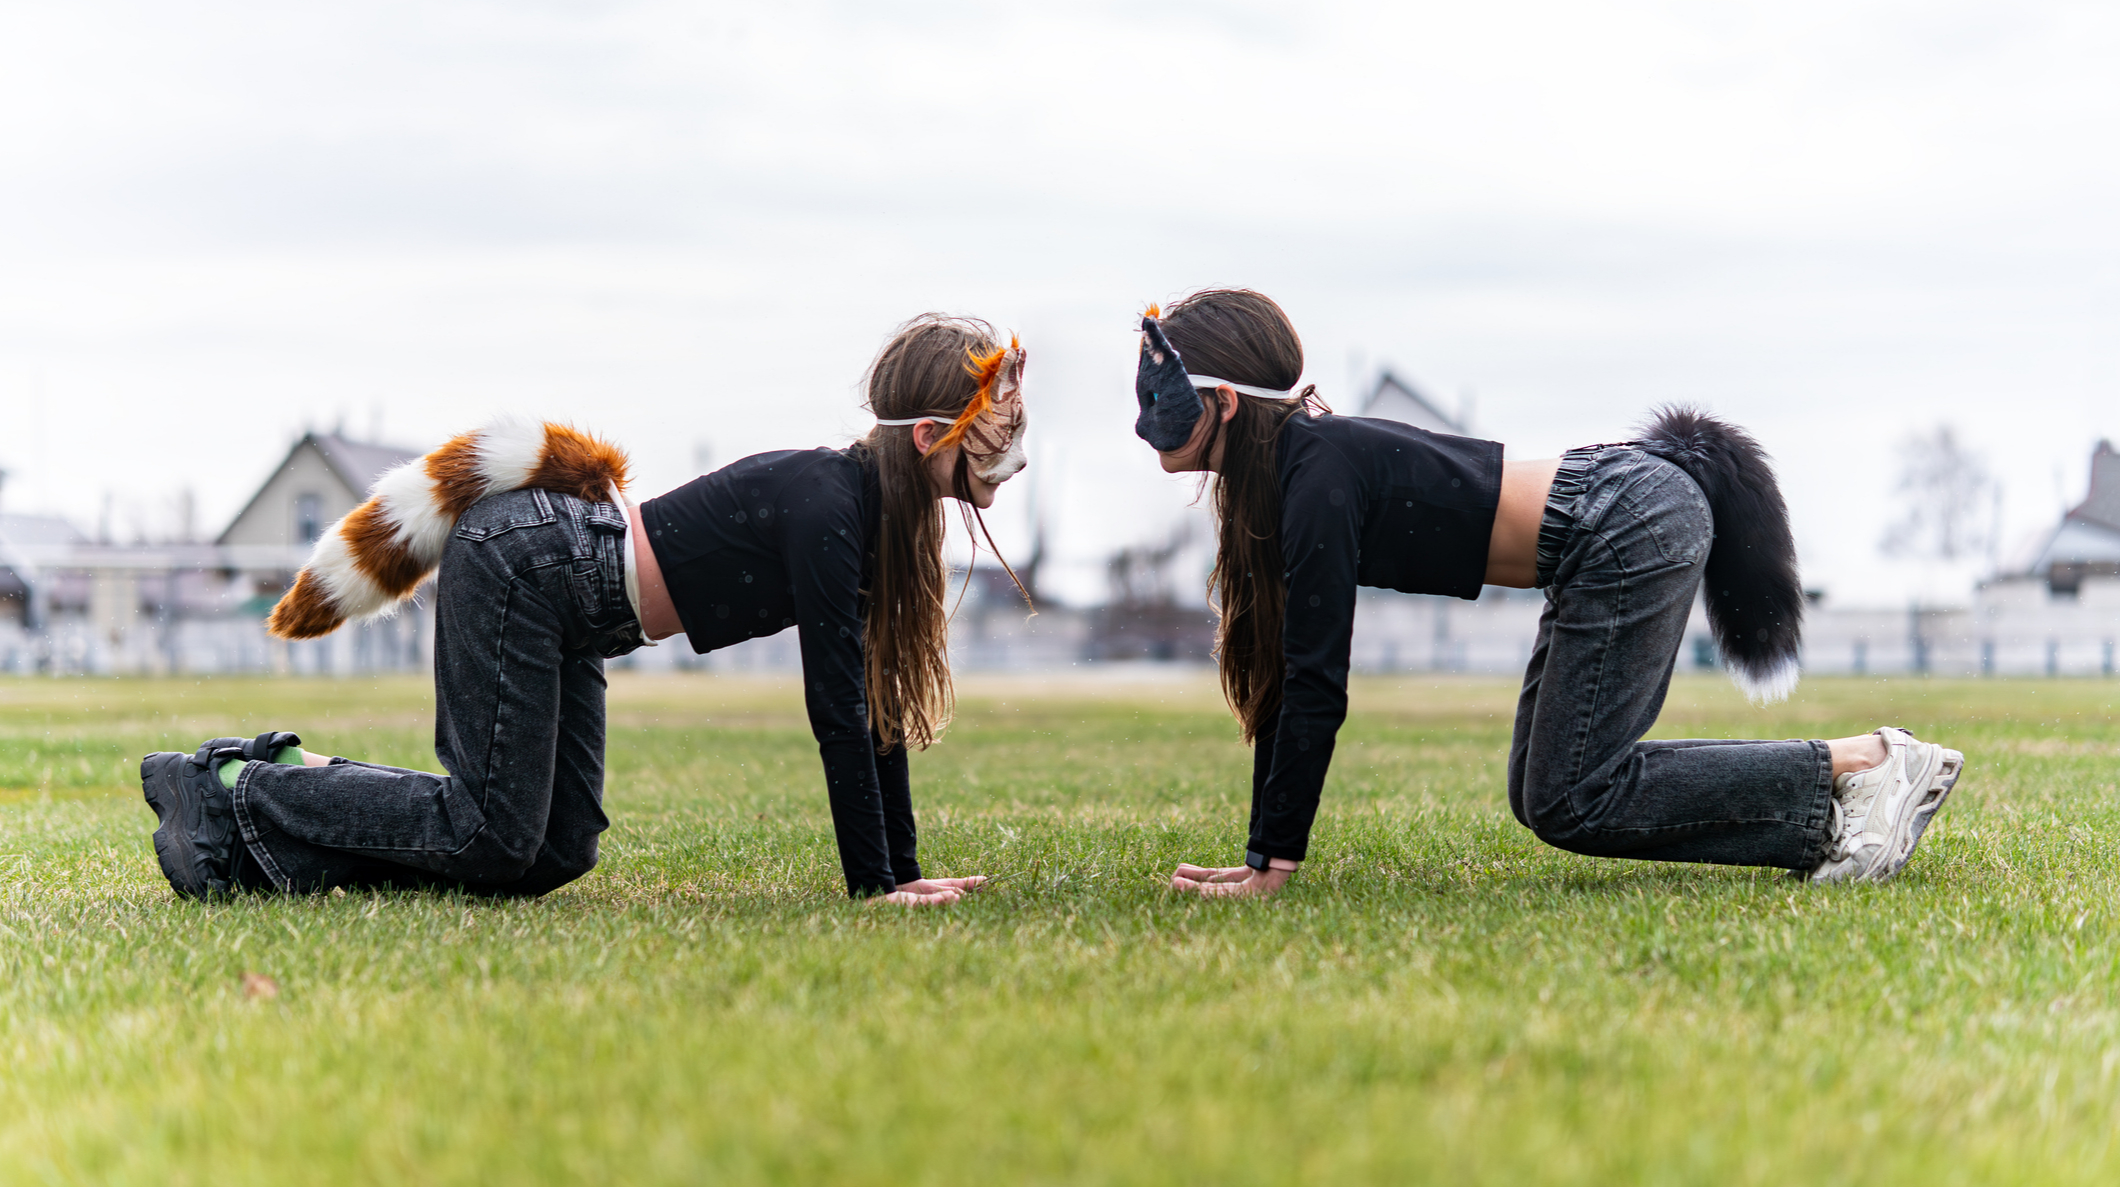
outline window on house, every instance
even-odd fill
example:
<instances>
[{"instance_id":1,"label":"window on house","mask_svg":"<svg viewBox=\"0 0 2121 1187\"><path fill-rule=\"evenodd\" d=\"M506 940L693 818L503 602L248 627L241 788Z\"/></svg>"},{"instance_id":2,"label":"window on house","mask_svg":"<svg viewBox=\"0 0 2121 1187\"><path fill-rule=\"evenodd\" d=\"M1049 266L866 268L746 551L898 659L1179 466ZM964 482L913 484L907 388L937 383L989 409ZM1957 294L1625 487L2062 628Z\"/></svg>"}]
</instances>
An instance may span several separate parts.
<instances>
[{"instance_id":1,"label":"window on house","mask_svg":"<svg viewBox=\"0 0 2121 1187\"><path fill-rule=\"evenodd\" d=\"M317 494L305 493L297 496L295 503L295 534L300 543L306 545L313 544L320 536L324 526L321 521L321 500Z\"/></svg>"}]
</instances>

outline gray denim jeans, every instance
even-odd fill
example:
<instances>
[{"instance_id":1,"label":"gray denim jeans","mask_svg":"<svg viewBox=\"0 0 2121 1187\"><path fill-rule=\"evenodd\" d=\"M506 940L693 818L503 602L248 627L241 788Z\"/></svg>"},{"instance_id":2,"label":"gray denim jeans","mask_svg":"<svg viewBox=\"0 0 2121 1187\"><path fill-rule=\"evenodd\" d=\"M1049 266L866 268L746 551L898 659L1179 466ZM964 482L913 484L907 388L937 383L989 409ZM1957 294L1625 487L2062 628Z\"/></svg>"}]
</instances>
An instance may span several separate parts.
<instances>
[{"instance_id":1,"label":"gray denim jeans","mask_svg":"<svg viewBox=\"0 0 2121 1187\"><path fill-rule=\"evenodd\" d=\"M337 759L323 768L249 762L238 780L232 799L250 861L238 861L238 883L251 888L308 893L347 885L454 886L484 894L536 896L581 876L596 865L598 836L609 824L601 808L605 731L605 658L629 652L645 641L623 590L624 515L618 507L539 490L520 490L484 499L461 516L441 560L435 597L435 746L444 775Z\"/></svg>"},{"instance_id":2,"label":"gray denim jeans","mask_svg":"<svg viewBox=\"0 0 2121 1187\"><path fill-rule=\"evenodd\" d=\"M1542 521L1537 579L1548 595L1515 720L1508 772L1509 801L1518 819L1550 845L1588 855L1804 869L1816 865L1823 852L1832 791L1830 756L1824 741L1641 740L1659 716L1706 562L1714 528L1708 503L1694 481L1672 464L1627 446L1595 446L1565 454Z\"/></svg>"}]
</instances>

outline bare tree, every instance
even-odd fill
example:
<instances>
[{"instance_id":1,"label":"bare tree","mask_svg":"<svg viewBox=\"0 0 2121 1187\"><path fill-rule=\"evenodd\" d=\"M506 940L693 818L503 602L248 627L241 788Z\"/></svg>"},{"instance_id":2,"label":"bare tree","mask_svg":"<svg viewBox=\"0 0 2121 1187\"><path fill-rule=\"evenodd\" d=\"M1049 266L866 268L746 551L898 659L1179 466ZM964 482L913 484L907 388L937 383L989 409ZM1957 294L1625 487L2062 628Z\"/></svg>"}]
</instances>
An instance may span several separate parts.
<instances>
[{"instance_id":1,"label":"bare tree","mask_svg":"<svg viewBox=\"0 0 2121 1187\"><path fill-rule=\"evenodd\" d=\"M1896 490L1905 512L1879 542L1885 555L1952 561L1979 556L1991 547L1996 528L1996 508L2000 487L1987 471L1984 459L1960 444L1950 424L1939 424L1933 431L1913 433L1900 446L1902 463Z\"/></svg>"},{"instance_id":2,"label":"bare tree","mask_svg":"<svg viewBox=\"0 0 2121 1187\"><path fill-rule=\"evenodd\" d=\"M1121 549L1107 559L1107 575L1113 603L1126 606L1171 605L1176 601L1170 570L1179 553L1192 542L1193 526L1190 521L1181 521L1161 545L1140 544Z\"/></svg>"}]
</instances>

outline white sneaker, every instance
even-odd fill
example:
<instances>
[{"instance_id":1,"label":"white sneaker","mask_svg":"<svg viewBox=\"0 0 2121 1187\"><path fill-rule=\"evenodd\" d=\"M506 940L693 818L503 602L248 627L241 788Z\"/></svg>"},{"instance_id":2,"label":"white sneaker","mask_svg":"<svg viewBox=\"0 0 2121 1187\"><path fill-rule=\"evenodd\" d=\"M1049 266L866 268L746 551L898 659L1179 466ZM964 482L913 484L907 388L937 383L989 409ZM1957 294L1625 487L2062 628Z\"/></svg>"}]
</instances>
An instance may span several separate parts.
<instances>
[{"instance_id":1,"label":"white sneaker","mask_svg":"<svg viewBox=\"0 0 2121 1187\"><path fill-rule=\"evenodd\" d=\"M1825 858L1807 877L1814 882L1883 881L1893 876L1909 861L1922 833L1955 784L1965 761L1960 752L1917 740L1900 727L1884 727L1875 731L1888 745L1888 759L1874 767L1835 778L1829 828L1831 841Z\"/></svg>"}]
</instances>

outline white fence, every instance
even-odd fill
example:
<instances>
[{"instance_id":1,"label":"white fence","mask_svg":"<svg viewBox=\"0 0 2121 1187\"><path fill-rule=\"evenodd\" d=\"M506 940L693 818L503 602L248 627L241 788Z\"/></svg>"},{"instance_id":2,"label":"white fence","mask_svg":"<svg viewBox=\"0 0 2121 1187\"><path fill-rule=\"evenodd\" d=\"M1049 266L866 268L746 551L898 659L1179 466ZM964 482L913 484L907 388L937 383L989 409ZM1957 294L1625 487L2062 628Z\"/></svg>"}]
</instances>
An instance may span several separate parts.
<instances>
[{"instance_id":1,"label":"white fence","mask_svg":"<svg viewBox=\"0 0 2121 1187\"><path fill-rule=\"evenodd\" d=\"M1814 606L1805 623L1805 670L1829 674L2046 675L2114 675L2120 600L2113 578L2086 579L2075 598L2056 598L2038 581L2002 581L1985 586L1970 609L1869 610ZM66 674L270 672L299 675L352 675L366 672L427 670L432 661L432 613L416 602L395 617L343 629L324 639L290 644L268 639L256 614L232 613L203 617L55 615L44 630L26 630L18 620L0 618L0 672ZM1520 674L1528 661L1545 599L1538 592L1491 589L1478 602L1365 591L1359 602L1350 662L1356 671ZM1052 670L1089 663L1090 612L1054 606L1028 618L1018 606L968 607L952 622L952 664L964 671ZM615 662L618 667L638 670L789 671L801 665L797 634L788 631L700 657L679 636ZM1679 660L1681 668L1715 668L1718 662L1705 615L1697 605Z\"/></svg>"}]
</instances>

